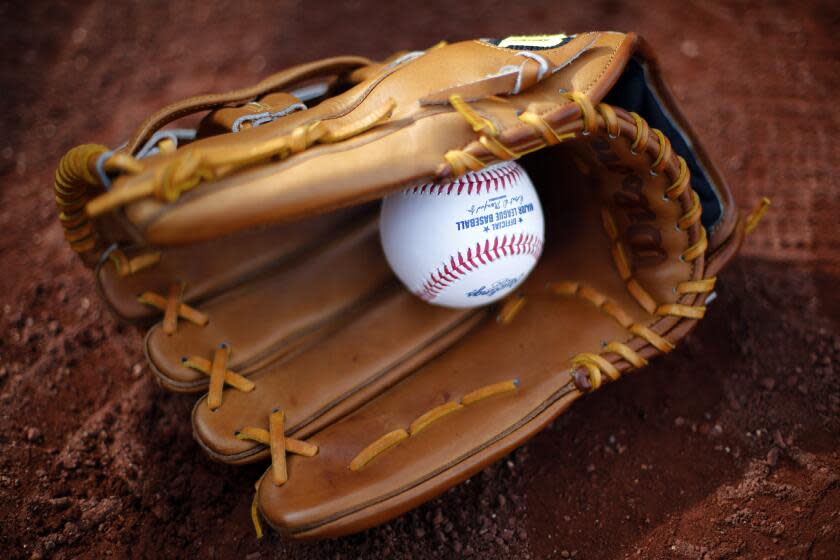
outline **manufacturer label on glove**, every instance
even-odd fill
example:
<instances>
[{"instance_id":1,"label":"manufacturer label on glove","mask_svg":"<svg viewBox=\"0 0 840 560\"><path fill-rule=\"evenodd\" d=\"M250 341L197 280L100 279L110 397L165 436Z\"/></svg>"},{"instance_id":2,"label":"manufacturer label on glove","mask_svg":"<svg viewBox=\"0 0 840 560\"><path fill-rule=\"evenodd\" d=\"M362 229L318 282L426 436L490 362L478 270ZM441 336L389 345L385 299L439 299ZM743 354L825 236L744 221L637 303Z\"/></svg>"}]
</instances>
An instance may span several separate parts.
<instances>
[{"instance_id":1,"label":"manufacturer label on glove","mask_svg":"<svg viewBox=\"0 0 840 560\"><path fill-rule=\"evenodd\" d=\"M498 47L525 50L535 50L555 48L561 46L569 41L574 37L564 34L555 34L553 35L512 36L510 36L502 40L498 43Z\"/></svg>"}]
</instances>

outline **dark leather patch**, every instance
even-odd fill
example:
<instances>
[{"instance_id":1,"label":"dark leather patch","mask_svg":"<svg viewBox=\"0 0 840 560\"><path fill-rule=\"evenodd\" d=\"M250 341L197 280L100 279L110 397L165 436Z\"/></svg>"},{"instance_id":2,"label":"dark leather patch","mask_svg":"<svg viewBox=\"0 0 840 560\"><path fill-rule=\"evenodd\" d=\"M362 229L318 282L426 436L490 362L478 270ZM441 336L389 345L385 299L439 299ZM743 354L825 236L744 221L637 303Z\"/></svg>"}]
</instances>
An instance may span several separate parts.
<instances>
[{"instance_id":1,"label":"dark leather patch","mask_svg":"<svg viewBox=\"0 0 840 560\"><path fill-rule=\"evenodd\" d=\"M657 215L652 209L644 190L645 182L636 169L623 164L620 156L613 151L610 142L601 136L592 140L591 145L598 159L609 171L622 176L620 190L612 194L613 204L622 210L629 221L621 236L629 248L633 267L649 267L659 265L667 259L667 254L662 244L662 236L657 224Z\"/></svg>"}]
</instances>

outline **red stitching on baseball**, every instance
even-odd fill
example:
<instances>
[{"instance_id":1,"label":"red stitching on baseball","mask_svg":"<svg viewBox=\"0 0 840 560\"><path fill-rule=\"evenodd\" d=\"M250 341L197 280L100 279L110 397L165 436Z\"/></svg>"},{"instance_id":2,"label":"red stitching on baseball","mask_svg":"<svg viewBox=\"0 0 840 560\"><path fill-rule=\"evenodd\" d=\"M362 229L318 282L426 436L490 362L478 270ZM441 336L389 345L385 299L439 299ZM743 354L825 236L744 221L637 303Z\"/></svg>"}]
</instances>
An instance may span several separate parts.
<instances>
[{"instance_id":1,"label":"red stitching on baseball","mask_svg":"<svg viewBox=\"0 0 840 560\"><path fill-rule=\"evenodd\" d=\"M414 293L426 301L432 301L446 288L459 279L483 265L491 263L500 258L517 255L531 255L537 260L542 253L543 242L536 235L520 233L517 239L517 235L494 237L492 247L490 239L486 239L482 249L481 242L477 242L474 248L469 246L465 251L459 251L456 256L451 256L449 261L442 264L439 268L432 272L419 290Z\"/></svg>"},{"instance_id":2,"label":"red stitching on baseball","mask_svg":"<svg viewBox=\"0 0 840 560\"><path fill-rule=\"evenodd\" d=\"M427 183L413 188L409 191L416 194L450 194L461 195L466 189L466 194L481 194L483 186L485 192L497 192L513 185L518 180L522 178L522 169L517 165L509 162L500 166L467 174L449 182L437 183Z\"/></svg>"}]
</instances>

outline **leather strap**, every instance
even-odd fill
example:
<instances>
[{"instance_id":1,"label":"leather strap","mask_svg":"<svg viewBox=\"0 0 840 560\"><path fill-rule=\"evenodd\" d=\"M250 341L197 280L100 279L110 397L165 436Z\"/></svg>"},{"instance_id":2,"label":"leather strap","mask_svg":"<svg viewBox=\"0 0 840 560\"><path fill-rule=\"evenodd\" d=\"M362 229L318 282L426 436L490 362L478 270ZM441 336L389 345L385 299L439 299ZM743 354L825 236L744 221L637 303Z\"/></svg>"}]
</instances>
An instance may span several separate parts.
<instances>
[{"instance_id":1,"label":"leather strap","mask_svg":"<svg viewBox=\"0 0 840 560\"><path fill-rule=\"evenodd\" d=\"M251 99L288 86L293 83L322 76L343 74L374 63L365 57L351 56L339 56L296 66L272 75L252 86L227 92L197 96L174 103L158 111L141 124L124 149L126 153L133 154L145 143L152 134L164 126L184 116L200 111L212 109L231 103L244 102Z\"/></svg>"},{"instance_id":2,"label":"leather strap","mask_svg":"<svg viewBox=\"0 0 840 560\"><path fill-rule=\"evenodd\" d=\"M516 95L528 89L572 62L592 48L601 34L591 32L579 35L561 47L547 51L521 51L510 55L503 63L498 73L467 83L457 84L424 96L419 102L423 105L446 104L452 95L458 95L467 100L475 100L485 98L491 95Z\"/></svg>"}]
</instances>

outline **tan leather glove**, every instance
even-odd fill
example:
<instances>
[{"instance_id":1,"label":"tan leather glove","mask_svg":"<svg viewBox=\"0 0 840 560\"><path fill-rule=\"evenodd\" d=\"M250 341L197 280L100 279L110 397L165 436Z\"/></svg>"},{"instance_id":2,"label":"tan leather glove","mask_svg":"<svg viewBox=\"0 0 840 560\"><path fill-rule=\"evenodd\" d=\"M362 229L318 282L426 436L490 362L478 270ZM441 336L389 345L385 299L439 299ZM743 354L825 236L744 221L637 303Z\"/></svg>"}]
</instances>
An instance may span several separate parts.
<instances>
[{"instance_id":1,"label":"tan leather glove","mask_svg":"<svg viewBox=\"0 0 840 560\"><path fill-rule=\"evenodd\" d=\"M271 459L271 465L258 484L254 514L292 538L334 537L381 523L436 496L522 444L579 398L673 348L703 316L719 270L735 253L760 213L740 219L728 188L673 102L647 46L636 35L606 32L468 41L397 55L380 64L359 57L341 57L289 69L250 89L186 100L152 116L123 147L112 153L100 146L81 146L65 156L57 175L57 198L70 244L93 266L102 295L121 318L153 322L146 339L147 356L160 383L171 390L205 392L193 410L194 436L212 458L233 464ZM499 161L517 158L539 190L547 221L544 254L523 287L499 305L466 311L434 307L411 295L395 280L382 255L377 232L378 198L395 190L435 180L442 182ZM157 132L168 122L201 111L210 111L194 132Z\"/></svg>"}]
</instances>

